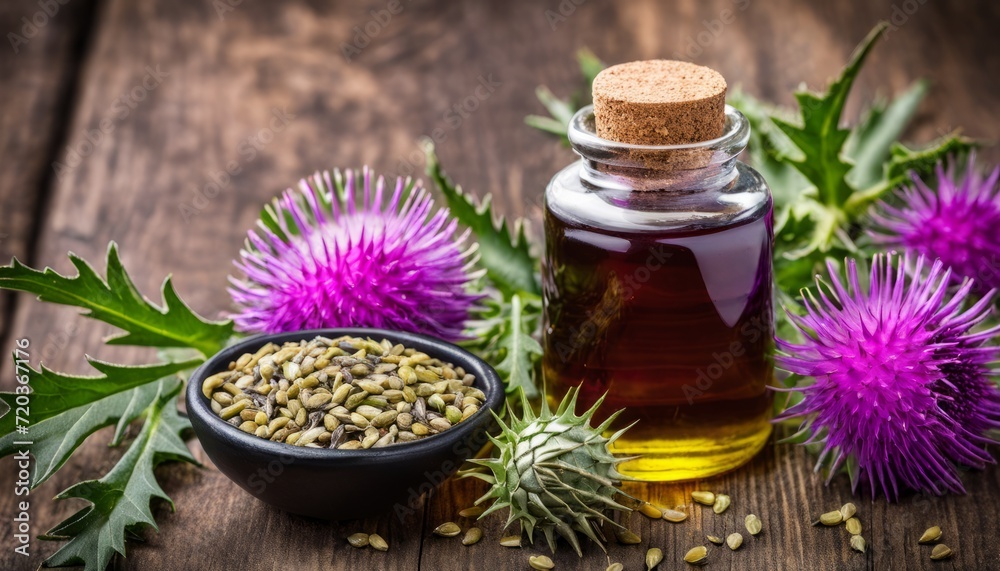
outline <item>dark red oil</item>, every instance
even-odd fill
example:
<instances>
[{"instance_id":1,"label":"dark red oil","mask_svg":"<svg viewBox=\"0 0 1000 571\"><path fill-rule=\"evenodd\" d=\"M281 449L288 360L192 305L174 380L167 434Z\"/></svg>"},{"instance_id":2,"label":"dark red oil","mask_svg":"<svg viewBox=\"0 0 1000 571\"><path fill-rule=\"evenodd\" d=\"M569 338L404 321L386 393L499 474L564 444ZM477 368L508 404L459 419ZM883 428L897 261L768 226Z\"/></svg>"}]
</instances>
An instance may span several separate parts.
<instances>
[{"instance_id":1,"label":"dark red oil","mask_svg":"<svg viewBox=\"0 0 1000 571\"><path fill-rule=\"evenodd\" d=\"M567 222L550 211L546 213L547 258L544 279L546 310L543 370L549 401L560 399L570 387L580 385L581 406L588 406L605 394L604 416L625 407L615 429L639 421L615 445L615 452L643 455L640 459L623 464L623 472L638 478L661 481L697 478L722 472L744 463L762 447L770 432L771 397L766 388L773 378L772 337L771 212L721 228L655 233L617 233Z\"/></svg>"}]
</instances>

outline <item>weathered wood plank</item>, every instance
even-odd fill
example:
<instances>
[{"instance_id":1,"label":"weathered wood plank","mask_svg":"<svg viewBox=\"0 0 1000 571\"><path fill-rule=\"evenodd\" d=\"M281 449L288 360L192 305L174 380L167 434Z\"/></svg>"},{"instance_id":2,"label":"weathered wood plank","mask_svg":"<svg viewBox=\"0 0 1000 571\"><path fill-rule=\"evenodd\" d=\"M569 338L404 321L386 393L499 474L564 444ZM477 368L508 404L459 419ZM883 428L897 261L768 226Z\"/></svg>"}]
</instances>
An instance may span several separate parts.
<instances>
[{"instance_id":1,"label":"weathered wood plank","mask_svg":"<svg viewBox=\"0 0 1000 571\"><path fill-rule=\"evenodd\" d=\"M90 2L82 1L63 6L55 2L45 9L33 0L17 0L0 4L0 31L5 36L0 52L0 74L3 84L0 94L0 154L7 165L0 173L0 261L7 263L14 255L25 261L33 254L33 241L44 218L41 211L50 178L54 175L50 162L63 133L63 124L68 115L72 87L77 73L78 55L92 8ZM14 297L0 292L0 340L4 339L11 324Z\"/></svg>"}]
</instances>

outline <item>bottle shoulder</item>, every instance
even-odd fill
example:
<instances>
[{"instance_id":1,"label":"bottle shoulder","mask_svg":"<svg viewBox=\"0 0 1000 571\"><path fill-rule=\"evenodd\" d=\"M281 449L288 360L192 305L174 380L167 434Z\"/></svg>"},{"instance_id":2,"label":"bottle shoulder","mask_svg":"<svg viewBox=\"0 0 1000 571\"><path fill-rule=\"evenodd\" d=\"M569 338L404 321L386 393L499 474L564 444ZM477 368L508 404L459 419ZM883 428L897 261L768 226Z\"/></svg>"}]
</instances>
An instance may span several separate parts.
<instances>
[{"instance_id":1,"label":"bottle shoulder","mask_svg":"<svg viewBox=\"0 0 1000 571\"><path fill-rule=\"evenodd\" d=\"M557 216L567 224L627 233L668 232L681 233L707 231L755 221L771 212L772 202L770 192L762 176L746 164L737 162L734 167L736 174L728 184L715 189L686 191L680 190L644 191L615 188L599 188L581 180L582 161L577 161L555 174L545 192L546 214Z\"/></svg>"}]
</instances>

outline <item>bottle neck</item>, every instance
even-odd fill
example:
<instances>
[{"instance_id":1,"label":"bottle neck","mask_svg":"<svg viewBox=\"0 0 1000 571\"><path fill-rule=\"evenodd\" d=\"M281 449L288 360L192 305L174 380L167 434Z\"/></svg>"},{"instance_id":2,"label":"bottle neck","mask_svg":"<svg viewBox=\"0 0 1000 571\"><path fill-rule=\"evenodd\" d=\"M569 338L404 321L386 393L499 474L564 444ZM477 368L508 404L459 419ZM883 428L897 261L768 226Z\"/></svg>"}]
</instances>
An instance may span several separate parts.
<instances>
[{"instance_id":1,"label":"bottle neck","mask_svg":"<svg viewBox=\"0 0 1000 571\"><path fill-rule=\"evenodd\" d=\"M607 140L596 135L592 106L577 111L570 124L568 135L573 148L582 158L581 181L598 188L620 190L681 192L693 192L715 190L730 184L738 175L735 168L737 156L746 146L749 136L749 123L742 113L726 105L726 118L723 136L716 139L692 144L660 146L648 145L634 145Z\"/></svg>"}]
</instances>

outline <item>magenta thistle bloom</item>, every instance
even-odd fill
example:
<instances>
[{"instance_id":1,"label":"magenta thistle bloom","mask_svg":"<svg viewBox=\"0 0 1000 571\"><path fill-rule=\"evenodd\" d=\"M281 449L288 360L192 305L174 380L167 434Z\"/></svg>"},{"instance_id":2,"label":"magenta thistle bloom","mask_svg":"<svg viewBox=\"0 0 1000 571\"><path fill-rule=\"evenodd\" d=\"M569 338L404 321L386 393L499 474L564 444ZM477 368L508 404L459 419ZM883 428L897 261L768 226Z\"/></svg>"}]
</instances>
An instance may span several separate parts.
<instances>
[{"instance_id":1,"label":"magenta thistle bloom","mask_svg":"<svg viewBox=\"0 0 1000 571\"><path fill-rule=\"evenodd\" d=\"M386 204L386 184L381 176L373 187L371 173L366 167L359 181L353 171L318 173L300 182L298 191L290 189L266 208L256 228L250 231L236 264L246 278L230 278L230 292L239 312L232 316L239 329L248 332L272 333L326 327L357 326L389 328L428 334L451 340L461 339L465 323L480 297L468 289L480 273L470 271L475 247L463 246L470 232L455 237L457 222L445 208L432 214L433 198L419 185L398 180ZM355 198L359 189L363 198Z\"/></svg>"},{"instance_id":2,"label":"magenta thistle bloom","mask_svg":"<svg viewBox=\"0 0 1000 571\"><path fill-rule=\"evenodd\" d=\"M872 235L874 241L889 247L899 247L932 259L939 258L953 271L953 283L958 283L963 277L974 278L981 289L1000 288L1000 184L1000 166L985 178L975 169L973 156L960 180L955 176L953 164L946 170L939 164L937 168L937 192L914 175L913 186L900 189L897 194L903 204L897 207L883 202L873 213L872 217L877 226Z\"/></svg>"},{"instance_id":3,"label":"magenta thistle bloom","mask_svg":"<svg viewBox=\"0 0 1000 571\"><path fill-rule=\"evenodd\" d=\"M924 257L915 260L879 254L873 259L867 291L860 285L855 261L848 261L846 289L832 264L828 266L832 286L819 289L818 301L811 293L803 297L807 315L790 317L806 339L801 345L779 340L778 365L790 372L815 379L813 383L788 389L801 392L804 398L779 418L805 417L801 432L824 446L817 469L827 464L831 476L852 457L854 461L853 486L867 480L873 496L881 492L893 500L904 488L933 493L964 492L955 464L980 468L994 461L984 447L991 441L984 432L1000 427L1000 392L992 380L989 365L998 355L998 348L985 345L1000 329L973 330L989 315L992 291L966 310L962 308L973 284L966 279L953 295L948 294L949 273L938 260L927 270Z\"/></svg>"}]
</instances>

